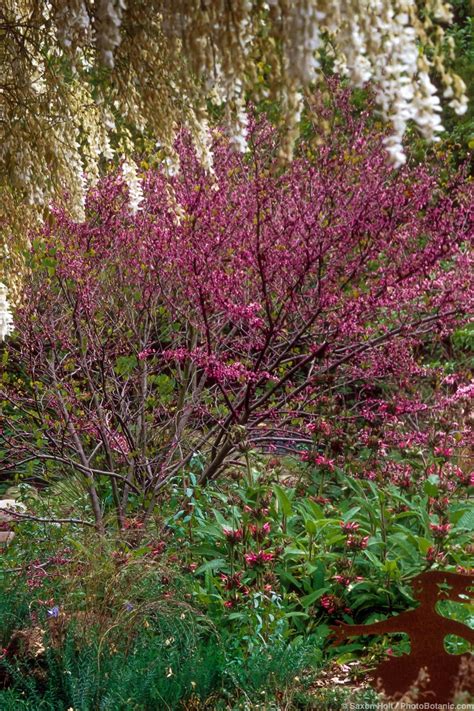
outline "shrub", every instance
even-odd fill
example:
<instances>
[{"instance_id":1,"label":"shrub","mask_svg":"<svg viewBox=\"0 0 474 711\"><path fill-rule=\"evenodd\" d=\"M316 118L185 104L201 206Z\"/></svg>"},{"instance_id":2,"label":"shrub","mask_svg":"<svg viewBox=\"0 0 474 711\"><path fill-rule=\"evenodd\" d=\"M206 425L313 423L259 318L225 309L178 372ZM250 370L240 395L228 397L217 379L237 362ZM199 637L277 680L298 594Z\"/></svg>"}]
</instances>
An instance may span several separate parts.
<instances>
[{"instance_id":1,"label":"shrub","mask_svg":"<svg viewBox=\"0 0 474 711\"><path fill-rule=\"evenodd\" d=\"M300 146L300 156L284 171L279 170L274 157L278 147L277 137L264 119L249 126L250 155L236 155L219 132L215 137L216 173L205 174L184 134L177 143L182 171L174 179L157 170L144 175L145 198L141 212L130 215L126 188L120 176L113 174L89 194L87 221L78 224L58 209L54 223L34 241L30 257L31 274L23 305L15 314L17 334L4 352L5 377L2 386L2 444L4 469L24 471L46 479L73 471L88 494L92 523L86 511L87 524L104 529L104 509L115 512L120 529L126 529L129 516L142 520L152 513L161 489L174 477L190 468L205 483L233 464L249 446L279 452L310 446L324 410L354 433L361 418L373 428L388 421L403 442L403 420L426 412L428 404L439 412L466 396L462 372L434 392L430 380L443 377L443 367L419 363L422 354L444 347L454 329L466 321L472 273L467 245L472 236L473 187L461 171L449 178L427 164L394 171L386 164L382 135L365 129L366 117L353 118L347 95L341 92L332 143L315 149L310 138ZM317 452L315 462L332 464L331 452ZM331 428L329 434L335 450L339 432Z\"/></svg>"}]
</instances>

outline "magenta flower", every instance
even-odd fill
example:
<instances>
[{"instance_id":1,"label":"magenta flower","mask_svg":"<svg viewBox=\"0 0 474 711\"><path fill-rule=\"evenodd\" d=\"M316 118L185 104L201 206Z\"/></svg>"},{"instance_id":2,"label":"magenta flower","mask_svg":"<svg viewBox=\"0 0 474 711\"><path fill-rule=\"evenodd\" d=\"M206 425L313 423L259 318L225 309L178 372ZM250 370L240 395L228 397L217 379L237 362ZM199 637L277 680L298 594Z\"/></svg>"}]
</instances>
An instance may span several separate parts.
<instances>
[{"instance_id":1,"label":"magenta flower","mask_svg":"<svg viewBox=\"0 0 474 711\"><path fill-rule=\"evenodd\" d=\"M346 540L346 545L349 549L356 550L361 550L366 549L368 544L369 536L362 537L349 534Z\"/></svg>"},{"instance_id":2,"label":"magenta flower","mask_svg":"<svg viewBox=\"0 0 474 711\"><path fill-rule=\"evenodd\" d=\"M240 589L242 584L241 581L242 573L238 572L232 575L221 574L220 578L222 579L224 590L230 591L236 589Z\"/></svg>"},{"instance_id":3,"label":"magenta flower","mask_svg":"<svg viewBox=\"0 0 474 711\"><path fill-rule=\"evenodd\" d=\"M248 553L244 555L246 562L249 567L255 567L263 565L268 562L272 561L274 558L274 552L267 552L263 550L260 550L256 553Z\"/></svg>"},{"instance_id":4,"label":"magenta flower","mask_svg":"<svg viewBox=\"0 0 474 711\"><path fill-rule=\"evenodd\" d=\"M155 354L156 350L151 348L147 348L142 351L138 353L138 359L140 360L144 360L150 357Z\"/></svg>"},{"instance_id":5,"label":"magenta flower","mask_svg":"<svg viewBox=\"0 0 474 711\"><path fill-rule=\"evenodd\" d=\"M240 542L243 538L243 529L233 529L223 528L223 532L225 537L227 541L230 545L235 545Z\"/></svg>"},{"instance_id":6,"label":"magenta flower","mask_svg":"<svg viewBox=\"0 0 474 711\"><path fill-rule=\"evenodd\" d=\"M271 525L268 521L260 527L253 524L249 525L249 531L251 535L256 541L260 541L264 539L266 535L268 535L271 529Z\"/></svg>"},{"instance_id":7,"label":"magenta flower","mask_svg":"<svg viewBox=\"0 0 474 711\"><path fill-rule=\"evenodd\" d=\"M330 471L334 471L334 459L330 459L318 453L310 452L306 450L300 454L300 461L311 463L320 467L326 468Z\"/></svg>"},{"instance_id":8,"label":"magenta flower","mask_svg":"<svg viewBox=\"0 0 474 711\"><path fill-rule=\"evenodd\" d=\"M335 575L334 574L333 579L344 587L348 587L349 586L351 582L351 578L349 576L339 575Z\"/></svg>"},{"instance_id":9,"label":"magenta flower","mask_svg":"<svg viewBox=\"0 0 474 711\"><path fill-rule=\"evenodd\" d=\"M345 522L341 521L340 525L343 532L346 533L350 533L354 532L358 530L360 526L357 522Z\"/></svg>"},{"instance_id":10,"label":"magenta flower","mask_svg":"<svg viewBox=\"0 0 474 711\"><path fill-rule=\"evenodd\" d=\"M332 471L334 470L334 460L326 457L322 455L316 455L313 460L315 464L321 467L324 467Z\"/></svg>"},{"instance_id":11,"label":"magenta flower","mask_svg":"<svg viewBox=\"0 0 474 711\"><path fill-rule=\"evenodd\" d=\"M320 602L321 607L326 610L327 614L333 614L339 607L339 601L334 595L330 594L326 594L321 597Z\"/></svg>"},{"instance_id":12,"label":"magenta flower","mask_svg":"<svg viewBox=\"0 0 474 711\"><path fill-rule=\"evenodd\" d=\"M429 525L432 532L434 538L443 538L447 536L452 526L450 523L440 524L435 524L433 523Z\"/></svg>"},{"instance_id":13,"label":"magenta flower","mask_svg":"<svg viewBox=\"0 0 474 711\"><path fill-rule=\"evenodd\" d=\"M440 447L436 447L434 451L436 456L442 457L444 458L448 458L452 456L454 451L452 447L448 447L438 446Z\"/></svg>"}]
</instances>

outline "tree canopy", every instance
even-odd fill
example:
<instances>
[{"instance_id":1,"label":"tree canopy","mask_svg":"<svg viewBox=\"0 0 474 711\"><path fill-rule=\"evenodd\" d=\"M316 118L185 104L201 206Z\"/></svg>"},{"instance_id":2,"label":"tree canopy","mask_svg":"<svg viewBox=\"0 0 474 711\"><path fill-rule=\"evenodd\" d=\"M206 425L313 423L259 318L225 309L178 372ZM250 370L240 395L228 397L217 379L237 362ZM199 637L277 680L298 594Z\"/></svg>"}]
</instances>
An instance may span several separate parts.
<instances>
[{"instance_id":1,"label":"tree canopy","mask_svg":"<svg viewBox=\"0 0 474 711\"><path fill-rule=\"evenodd\" d=\"M428 140L440 131L440 101L431 76L436 73L441 91L455 111L466 111L465 84L451 69L453 40L444 34L453 14L449 5L441 0L357 0L330 2L323 0L241 0L229 3L222 0L165 2L136 0L127 4L122 0L77 0L71 1L5 0L0 11L0 24L4 47L1 58L2 136L0 151L3 164L1 190L12 223L12 199L42 207L67 188L69 206L81 215L87 184L98 180L102 165L114 157L145 147L156 160L167 160L170 171L177 170L177 156L172 143L179 127L187 125L204 166L212 163L208 122L213 109L220 106L233 144L242 151L246 146L246 99L276 101L286 133L280 151L290 155L303 105L304 91L320 77L322 63L329 62L336 71L347 75L354 86L373 81L379 107L393 129L385 144L396 166L405 160L401 142L408 121L413 120Z\"/></svg>"}]
</instances>

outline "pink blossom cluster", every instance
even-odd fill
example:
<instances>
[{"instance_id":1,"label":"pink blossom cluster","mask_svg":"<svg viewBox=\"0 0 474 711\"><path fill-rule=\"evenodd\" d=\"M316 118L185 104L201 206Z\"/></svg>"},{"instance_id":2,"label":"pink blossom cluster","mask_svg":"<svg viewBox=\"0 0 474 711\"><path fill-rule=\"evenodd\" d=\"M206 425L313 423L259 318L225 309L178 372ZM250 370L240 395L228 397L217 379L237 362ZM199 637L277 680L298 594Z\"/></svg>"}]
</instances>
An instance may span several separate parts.
<instances>
[{"instance_id":1,"label":"pink blossom cluster","mask_svg":"<svg viewBox=\"0 0 474 711\"><path fill-rule=\"evenodd\" d=\"M249 524L248 528L249 532L253 539L257 541L261 541L269 534L271 529L271 525L269 522L265 522L261 526L254 524Z\"/></svg>"},{"instance_id":2,"label":"pink blossom cluster","mask_svg":"<svg viewBox=\"0 0 474 711\"><path fill-rule=\"evenodd\" d=\"M441 539L446 537L453 526L449 523L440 524L434 523L430 523L430 529L432 533L434 538Z\"/></svg>"},{"instance_id":3,"label":"pink blossom cluster","mask_svg":"<svg viewBox=\"0 0 474 711\"><path fill-rule=\"evenodd\" d=\"M273 552L267 551L261 549L256 552L250 552L244 555L245 560L247 564L251 568L264 565L266 563L270 562L274 559L275 555Z\"/></svg>"},{"instance_id":4,"label":"pink blossom cluster","mask_svg":"<svg viewBox=\"0 0 474 711\"><path fill-rule=\"evenodd\" d=\"M351 610L345 606L344 602L340 598L333 594L326 594L321 597L320 601L320 605L328 615L333 615L339 612L345 612L346 614L350 614Z\"/></svg>"},{"instance_id":5,"label":"pink blossom cluster","mask_svg":"<svg viewBox=\"0 0 474 711\"><path fill-rule=\"evenodd\" d=\"M235 545L243 540L244 534L243 529L233 529L223 528L223 533L227 542L231 545Z\"/></svg>"},{"instance_id":6,"label":"pink blossom cluster","mask_svg":"<svg viewBox=\"0 0 474 711\"><path fill-rule=\"evenodd\" d=\"M264 380L271 377L267 371L255 372L245 367L243 363L236 361L229 363L222 362L214 355L206 353L201 349L196 349L191 351L181 348L174 350L167 350L162 353L163 358L167 360L175 360L183 364L188 359L193 363L204 370L209 378L221 383L232 382L250 382Z\"/></svg>"},{"instance_id":7,"label":"pink blossom cluster","mask_svg":"<svg viewBox=\"0 0 474 711\"><path fill-rule=\"evenodd\" d=\"M334 460L316 452L305 451L300 454L300 460L314 465L328 469L329 471L333 471L335 466Z\"/></svg>"}]
</instances>

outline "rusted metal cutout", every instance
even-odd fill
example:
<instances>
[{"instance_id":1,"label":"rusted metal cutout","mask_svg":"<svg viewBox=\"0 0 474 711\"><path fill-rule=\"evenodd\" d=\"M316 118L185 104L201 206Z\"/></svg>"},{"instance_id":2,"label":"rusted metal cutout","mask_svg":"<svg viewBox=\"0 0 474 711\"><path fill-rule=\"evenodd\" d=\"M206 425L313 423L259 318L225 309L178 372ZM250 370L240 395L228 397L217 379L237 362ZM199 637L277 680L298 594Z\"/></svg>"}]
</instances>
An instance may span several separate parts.
<instances>
[{"instance_id":1,"label":"rusted metal cutout","mask_svg":"<svg viewBox=\"0 0 474 711\"><path fill-rule=\"evenodd\" d=\"M467 602L459 598L460 595L470 596L469 589L474 586L474 577L458 573L435 571L427 571L415 577L412 581L415 597L420 602L419 606L383 621L365 625L349 625L341 623L332 627L334 642L339 643L351 636L393 633L405 633L409 635L411 644L411 653L398 657L390 657L379 664L373 673L388 698L395 699L404 695L415 685L421 670L425 669L429 678L424 687L422 695L424 700L439 704L452 702L457 680L463 667L467 665L470 655L452 655L447 653L444 646L445 636L451 634L464 638L474 645L474 631L461 623L444 617L437 613L436 604L439 600L446 599L458 602ZM474 694L471 681L471 688L464 689L469 693Z\"/></svg>"}]
</instances>

